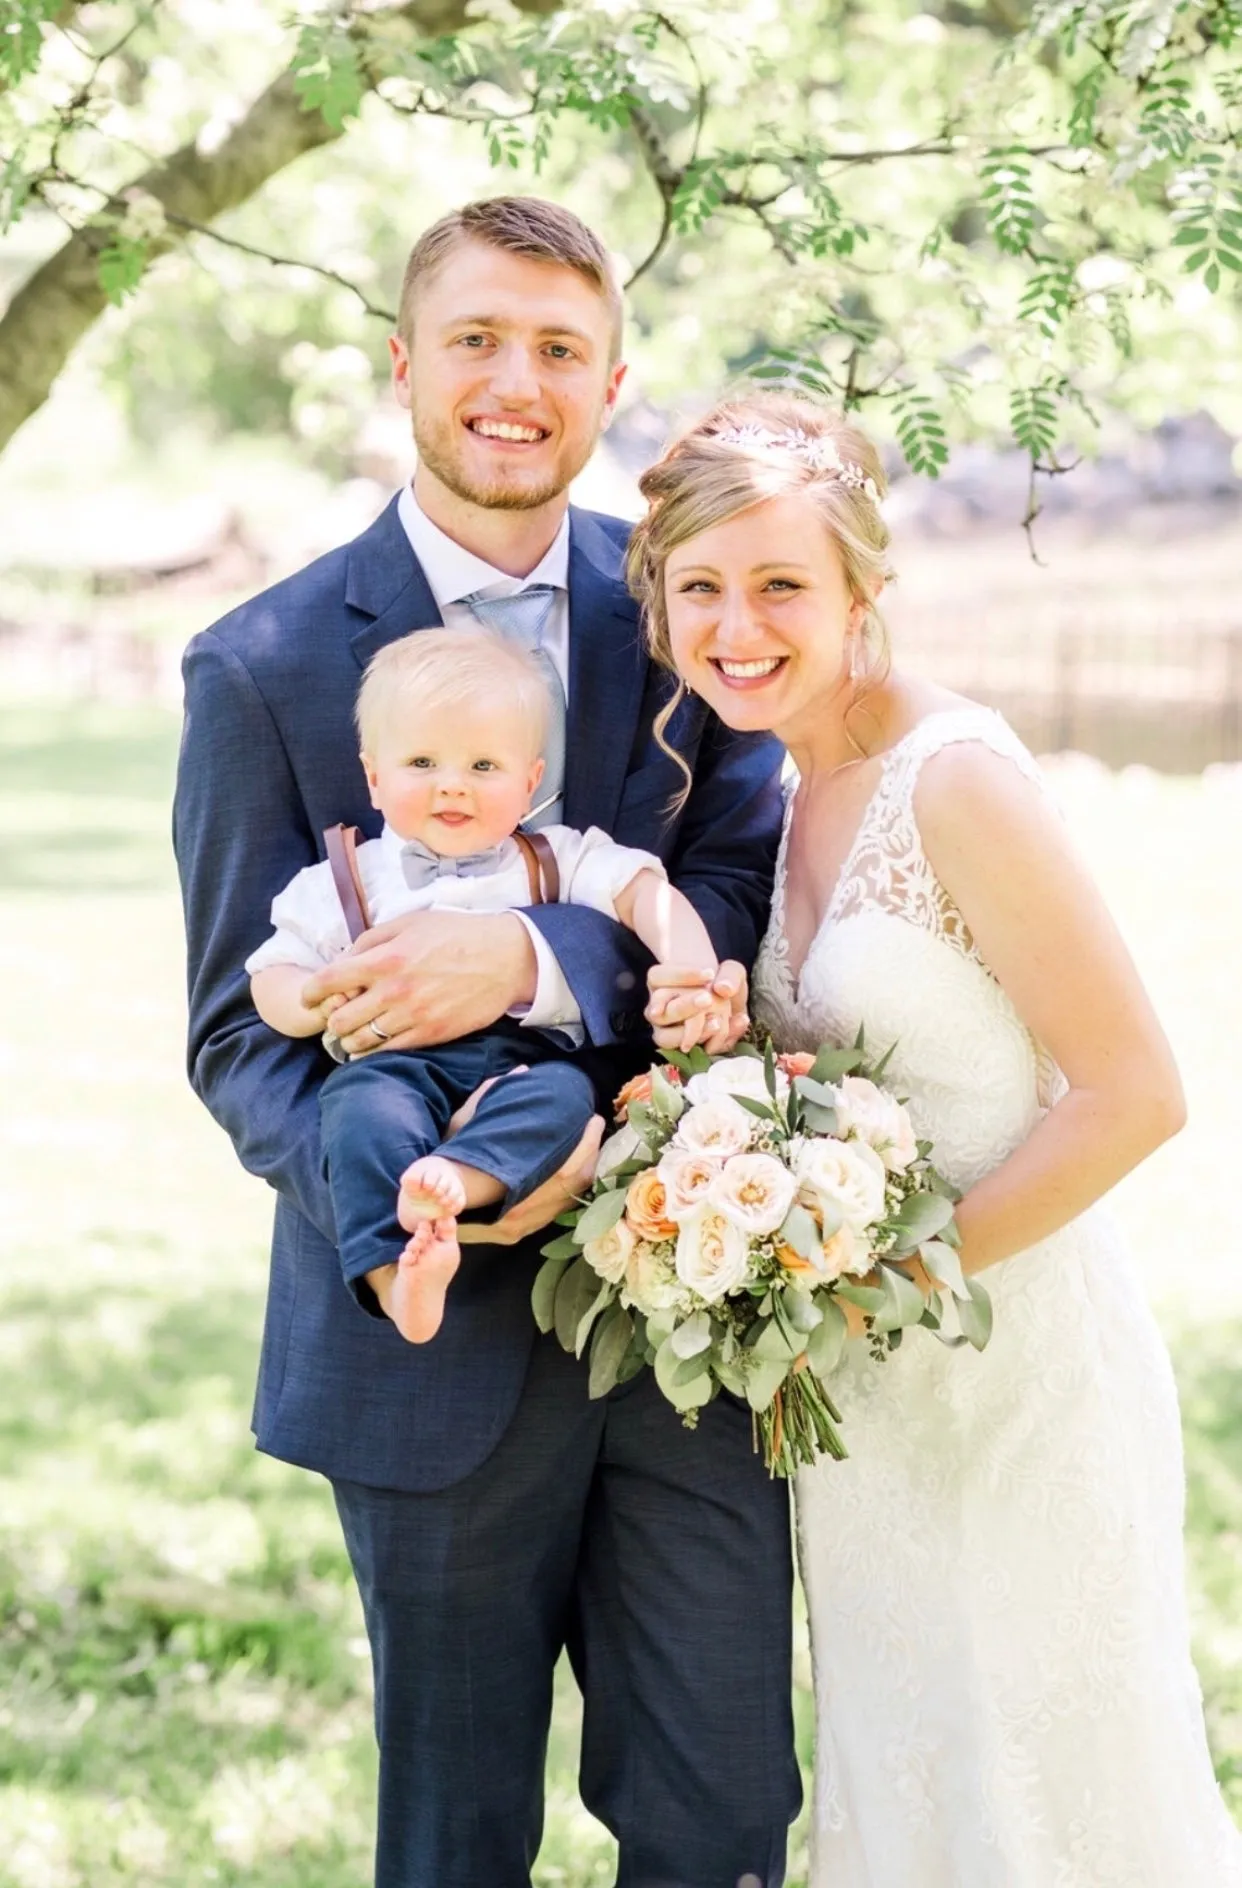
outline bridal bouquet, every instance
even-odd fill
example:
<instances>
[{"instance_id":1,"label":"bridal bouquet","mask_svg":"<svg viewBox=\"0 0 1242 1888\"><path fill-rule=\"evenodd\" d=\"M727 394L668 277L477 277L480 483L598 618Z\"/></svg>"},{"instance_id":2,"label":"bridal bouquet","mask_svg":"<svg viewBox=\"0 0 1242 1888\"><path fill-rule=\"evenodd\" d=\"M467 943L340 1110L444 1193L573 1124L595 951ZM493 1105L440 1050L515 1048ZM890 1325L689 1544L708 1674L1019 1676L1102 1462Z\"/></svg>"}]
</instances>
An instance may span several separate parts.
<instances>
[{"instance_id":1,"label":"bridal bouquet","mask_svg":"<svg viewBox=\"0 0 1242 1888\"><path fill-rule=\"evenodd\" d=\"M744 1044L727 1056L675 1052L629 1083L618 1098L620 1128L602 1147L595 1178L586 1199L556 1222L565 1229L548 1245L532 1291L535 1320L578 1357L589 1351L589 1393L597 1398L650 1364L659 1387L690 1427L722 1386L750 1403L771 1473L786 1476L824 1451L839 1460L847 1454L826 1382L847 1341L843 1299L863 1309L877 1355L899 1345L907 1328L921 1325L945 1343L985 1345L992 1319L985 1291L961 1272L952 1209L958 1194L931 1164L931 1144L916 1139L906 1108L881 1085L884 1063L869 1069L862 1034L853 1049L821 1048L818 1054L779 1055ZM918 1256L934 1286L929 1300L899 1263ZM952 1306L956 1331L944 1328Z\"/></svg>"}]
</instances>

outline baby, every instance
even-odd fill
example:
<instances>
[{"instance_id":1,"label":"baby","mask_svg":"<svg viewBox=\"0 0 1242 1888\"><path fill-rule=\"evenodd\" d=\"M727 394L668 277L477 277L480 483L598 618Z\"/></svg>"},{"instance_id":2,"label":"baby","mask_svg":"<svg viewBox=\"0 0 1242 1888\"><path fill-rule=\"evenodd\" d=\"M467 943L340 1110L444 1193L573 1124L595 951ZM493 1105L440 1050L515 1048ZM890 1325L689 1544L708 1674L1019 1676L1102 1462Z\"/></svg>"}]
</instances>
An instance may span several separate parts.
<instances>
[{"instance_id":1,"label":"baby","mask_svg":"<svg viewBox=\"0 0 1242 1888\"><path fill-rule=\"evenodd\" d=\"M560 1168L579 1142L595 1108L593 1086L563 1038L506 1018L484 1031L436 1047L367 1053L330 1073L321 1092L323 1151L346 1283L365 1309L373 1306L367 1283L408 1342L427 1342L441 1326L447 1287L460 1262L456 1217L463 1211L521 1199ZM532 654L492 631L426 629L384 647L366 669L355 710L362 758L373 804L386 821L381 837L358 846L357 863L372 925L424 908L501 912L533 902L526 850L514 835L539 787L551 704L544 674ZM560 901L590 905L632 929L662 965L718 967L705 924L653 854L617 845L602 832L552 825L542 831L556 862ZM328 861L303 869L272 902L273 935L246 960L254 1005L267 1024L289 1037L314 1036L344 996L312 1009L302 999L309 975L351 948L348 926ZM724 1038L729 1003L715 998L684 1027L683 1046Z\"/></svg>"}]
</instances>

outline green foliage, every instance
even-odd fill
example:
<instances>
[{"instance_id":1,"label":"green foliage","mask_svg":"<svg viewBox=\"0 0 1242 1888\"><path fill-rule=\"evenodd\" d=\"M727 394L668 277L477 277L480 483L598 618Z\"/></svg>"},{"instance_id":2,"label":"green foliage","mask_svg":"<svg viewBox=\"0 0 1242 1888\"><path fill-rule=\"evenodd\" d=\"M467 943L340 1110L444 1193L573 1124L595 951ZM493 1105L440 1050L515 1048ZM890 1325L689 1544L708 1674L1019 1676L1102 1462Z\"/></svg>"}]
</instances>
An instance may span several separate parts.
<instances>
[{"instance_id":1,"label":"green foliage","mask_svg":"<svg viewBox=\"0 0 1242 1888\"><path fill-rule=\"evenodd\" d=\"M903 0L878 0L841 36L835 0L781 7L778 32L762 0L674 0L658 12L568 4L548 15L496 0L459 32L426 40L398 5L363 8L306 0L293 26L265 0L266 51L223 37L206 62L187 15L105 0L74 21L74 39L45 31L52 0L17 0L0 70L18 76L4 111L0 227L30 217L48 245L122 201L144 163L244 114L284 65L302 106L343 137L268 186L220 229L270 256L317 265L320 276L269 271L189 237L196 269L144 266L187 235L125 223L99 257L107 297L127 307L104 352L136 415L212 408L224 427L287 430L321 463L345 466L356 412L325 366L344 347L371 360L358 401L382 368L382 334L337 277L389 306L411 235L452 199L496 189L538 189L582 207L634 273L632 333L640 379L654 398L706 390L742 372L855 410L923 476L936 476L955 437L1081 438L1098 405L1143 401L1158 357L1162 395L1214 406L1230 424L1239 399L1227 365L1242 343L1237 277L1242 259L1242 89L1238 0L1049 0L1023 28ZM1215 295L1209 352L1178 301L1187 290ZM170 116L153 71L183 74L184 107Z\"/></svg>"},{"instance_id":2,"label":"green foliage","mask_svg":"<svg viewBox=\"0 0 1242 1888\"><path fill-rule=\"evenodd\" d=\"M1015 440L1035 461L1043 460L1052 449L1057 436L1058 410L1055 391L1045 384L1029 388L1014 388L1010 395L1010 423Z\"/></svg>"},{"instance_id":3,"label":"green foliage","mask_svg":"<svg viewBox=\"0 0 1242 1888\"><path fill-rule=\"evenodd\" d=\"M37 68L43 47L43 29L58 10L55 0L5 0L0 9L0 81L12 86Z\"/></svg>"}]
</instances>

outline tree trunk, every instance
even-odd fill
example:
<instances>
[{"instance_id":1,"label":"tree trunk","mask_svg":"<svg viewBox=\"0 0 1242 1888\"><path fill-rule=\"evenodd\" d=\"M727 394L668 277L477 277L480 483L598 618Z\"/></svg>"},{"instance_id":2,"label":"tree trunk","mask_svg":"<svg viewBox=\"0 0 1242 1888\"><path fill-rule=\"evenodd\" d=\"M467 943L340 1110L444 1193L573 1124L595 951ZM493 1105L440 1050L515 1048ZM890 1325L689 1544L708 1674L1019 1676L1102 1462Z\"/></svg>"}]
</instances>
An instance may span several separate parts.
<instances>
[{"instance_id":1,"label":"tree trunk","mask_svg":"<svg viewBox=\"0 0 1242 1888\"><path fill-rule=\"evenodd\" d=\"M18 289L0 323L0 451L45 400L74 347L102 313L108 301L99 279L98 256L111 240L112 228L106 221L79 229ZM203 226L248 200L272 177L299 157L343 135L316 112L301 108L290 71L284 72L261 94L219 148L204 154L191 142L126 185L157 197L168 216ZM467 24L467 0L412 0L412 4L371 15L372 22L401 17L432 38L459 30ZM182 245L188 233L171 222L150 248L156 255ZM515 0L524 13L543 14L555 11L557 0ZM127 208L123 191L111 200L106 209L117 217Z\"/></svg>"}]
</instances>

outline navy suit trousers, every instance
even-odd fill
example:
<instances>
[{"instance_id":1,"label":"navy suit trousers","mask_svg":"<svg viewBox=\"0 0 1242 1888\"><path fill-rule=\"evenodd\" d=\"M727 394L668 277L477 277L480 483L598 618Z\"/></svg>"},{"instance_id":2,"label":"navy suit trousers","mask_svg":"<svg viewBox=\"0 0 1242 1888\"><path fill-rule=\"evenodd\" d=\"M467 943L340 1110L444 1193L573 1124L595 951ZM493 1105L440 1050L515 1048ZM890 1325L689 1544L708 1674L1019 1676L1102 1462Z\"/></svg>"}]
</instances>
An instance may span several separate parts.
<instances>
[{"instance_id":1,"label":"navy suit trousers","mask_svg":"<svg viewBox=\"0 0 1242 1888\"><path fill-rule=\"evenodd\" d=\"M496 1177L506 1189L498 1210L525 1196L558 1169L575 1148L595 1108L592 1081L542 1034L516 1026L495 1028L440 1046L416 1050L378 1051L339 1067L325 1080L320 1095L322 1145L345 1281L367 1310L377 1309L363 1274L397 1259L408 1237L395 1216L402 1171L414 1160L441 1147L451 1116L485 1079L503 1077L482 1098L471 1121L453 1136L448 1151L454 1159Z\"/></svg>"},{"instance_id":2,"label":"navy suit trousers","mask_svg":"<svg viewBox=\"0 0 1242 1888\"><path fill-rule=\"evenodd\" d=\"M723 1395L701 1412L698 1432L688 1431L646 1371L599 1402L587 1399L584 1368L549 1337L536 1341L518 1410L493 1454L462 1482L421 1495L336 1480L333 1488L365 1611L374 1664L381 1763L376 1888L527 1888L541 1836L543 1775L555 1660L567 1644L584 1699L581 1798L619 1840L618 1888L775 1888L783 1880L787 1829L800 1801L791 1722L791 1560L787 1486L769 1479L753 1449L750 1411Z\"/></svg>"}]
</instances>

